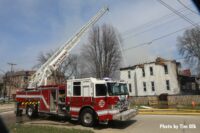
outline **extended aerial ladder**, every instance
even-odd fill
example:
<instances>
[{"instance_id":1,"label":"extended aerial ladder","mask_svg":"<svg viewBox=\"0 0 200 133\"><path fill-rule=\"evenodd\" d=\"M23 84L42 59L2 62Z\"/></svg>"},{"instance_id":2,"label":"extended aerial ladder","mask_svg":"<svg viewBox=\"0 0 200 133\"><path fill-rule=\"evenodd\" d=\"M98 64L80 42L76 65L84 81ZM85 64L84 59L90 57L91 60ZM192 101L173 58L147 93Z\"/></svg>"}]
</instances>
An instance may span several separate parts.
<instances>
[{"instance_id":1,"label":"extended aerial ladder","mask_svg":"<svg viewBox=\"0 0 200 133\"><path fill-rule=\"evenodd\" d=\"M80 39L88 29L94 25L105 13L105 12L109 10L108 7L105 6L91 19L78 31L80 32L78 32L62 46L43 64L34 74L31 78L30 83L29 81L28 89L31 88L36 88L43 85L47 85L47 78L52 75L52 72L58 69L58 68L68 56L70 51L72 50L72 48L76 46L80 40Z\"/></svg>"}]
</instances>

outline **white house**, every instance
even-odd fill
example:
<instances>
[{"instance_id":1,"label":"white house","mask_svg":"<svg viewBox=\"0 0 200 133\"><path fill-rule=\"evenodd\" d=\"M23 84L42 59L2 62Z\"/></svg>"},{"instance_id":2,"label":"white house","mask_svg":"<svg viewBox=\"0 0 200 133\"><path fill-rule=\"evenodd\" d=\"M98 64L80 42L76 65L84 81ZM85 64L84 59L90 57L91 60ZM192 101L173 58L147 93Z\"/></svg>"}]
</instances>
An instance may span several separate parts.
<instances>
[{"instance_id":1,"label":"white house","mask_svg":"<svg viewBox=\"0 0 200 133\"><path fill-rule=\"evenodd\" d=\"M180 89L178 79L178 70L180 66L180 63L179 63L174 60L166 60L159 57L155 60L156 61L136 65L120 69L120 79L121 79L127 82L129 87L130 96L141 96L158 95L166 93L170 95L176 94L180 94Z\"/></svg>"}]
</instances>

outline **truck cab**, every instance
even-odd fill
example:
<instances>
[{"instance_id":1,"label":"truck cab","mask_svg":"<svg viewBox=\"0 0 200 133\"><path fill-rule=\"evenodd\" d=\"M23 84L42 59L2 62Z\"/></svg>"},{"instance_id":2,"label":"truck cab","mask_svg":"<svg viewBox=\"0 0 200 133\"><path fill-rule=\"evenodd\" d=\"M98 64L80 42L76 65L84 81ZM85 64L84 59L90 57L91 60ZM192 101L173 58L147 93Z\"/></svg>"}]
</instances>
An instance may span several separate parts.
<instances>
[{"instance_id":1,"label":"truck cab","mask_svg":"<svg viewBox=\"0 0 200 133\"><path fill-rule=\"evenodd\" d=\"M86 79L78 79L68 80L67 83L67 92L66 103L69 108L71 117L76 118L74 119L79 119L84 126L91 126L93 125L95 121L106 123L110 120L119 120L124 121L130 119L136 115L138 111L134 109L130 109L129 95L127 87L127 85L125 82L111 81L101 80L94 78L88 78Z\"/></svg>"}]
</instances>

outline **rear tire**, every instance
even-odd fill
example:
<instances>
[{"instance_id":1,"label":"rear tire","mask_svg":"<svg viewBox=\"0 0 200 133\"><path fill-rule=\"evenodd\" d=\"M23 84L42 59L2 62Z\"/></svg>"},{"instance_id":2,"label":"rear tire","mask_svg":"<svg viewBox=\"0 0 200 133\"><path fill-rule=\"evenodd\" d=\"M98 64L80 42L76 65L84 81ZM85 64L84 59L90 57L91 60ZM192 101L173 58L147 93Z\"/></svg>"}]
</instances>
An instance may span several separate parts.
<instances>
[{"instance_id":1,"label":"rear tire","mask_svg":"<svg viewBox=\"0 0 200 133\"><path fill-rule=\"evenodd\" d=\"M37 116L37 110L33 107L35 106L30 105L32 106L28 106L26 110L26 113L29 118L32 118Z\"/></svg>"},{"instance_id":2,"label":"rear tire","mask_svg":"<svg viewBox=\"0 0 200 133\"><path fill-rule=\"evenodd\" d=\"M95 114L93 110L89 108L84 109L81 113L80 118L80 120L82 125L87 127L91 127L95 124L95 120L94 117L95 119Z\"/></svg>"}]
</instances>

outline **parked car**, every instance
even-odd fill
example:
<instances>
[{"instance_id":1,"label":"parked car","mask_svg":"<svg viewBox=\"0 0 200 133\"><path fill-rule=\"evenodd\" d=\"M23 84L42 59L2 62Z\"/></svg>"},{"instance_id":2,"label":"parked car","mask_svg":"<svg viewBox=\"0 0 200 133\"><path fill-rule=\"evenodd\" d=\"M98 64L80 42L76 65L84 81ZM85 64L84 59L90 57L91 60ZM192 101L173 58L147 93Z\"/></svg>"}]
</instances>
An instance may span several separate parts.
<instances>
[{"instance_id":1,"label":"parked car","mask_svg":"<svg viewBox=\"0 0 200 133\"><path fill-rule=\"evenodd\" d=\"M4 103L5 102L5 98L4 97L0 97L0 103Z\"/></svg>"},{"instance_id":2,"label":"parked car","mask_svg":"<svg viewBox=\"0 0 200 133\"><path fill-rule=\"evenodd\" d=\"M0 97L0 103L3 103L8 102L8 97Z\"/></svg>"}]
</instances>

